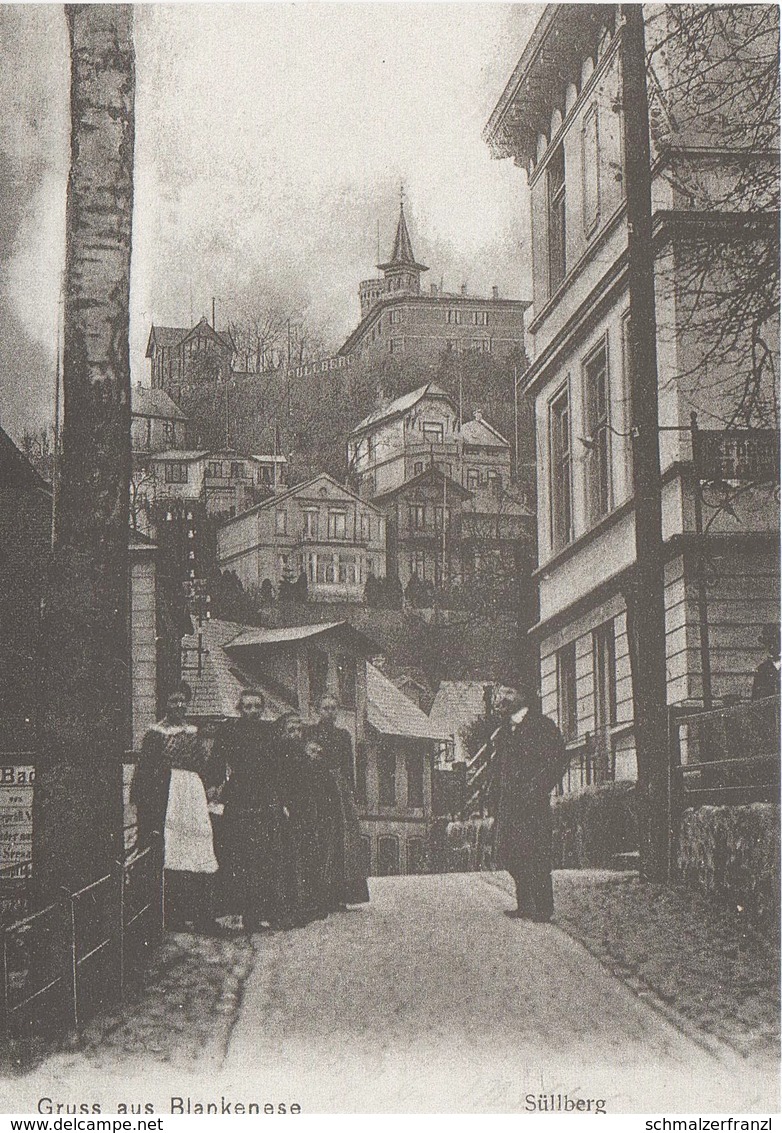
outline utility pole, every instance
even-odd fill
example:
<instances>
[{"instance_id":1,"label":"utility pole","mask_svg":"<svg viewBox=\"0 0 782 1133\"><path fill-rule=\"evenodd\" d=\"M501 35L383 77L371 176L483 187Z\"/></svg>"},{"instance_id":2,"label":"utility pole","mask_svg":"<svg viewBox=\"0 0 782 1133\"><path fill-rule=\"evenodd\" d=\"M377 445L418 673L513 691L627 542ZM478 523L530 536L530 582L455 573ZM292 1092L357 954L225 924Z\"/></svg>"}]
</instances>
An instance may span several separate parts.
<instances>
[{"instance_id":1,"label":"utility pole","mask_svg":"<svg viewBox=\"0 0 782 1133\"><path fill-rule=\"evenodd\" d=\"M518 378L517 367L514 365L513 372L514 402L514 445L515 471L516 479L519 480L519 419L518 396Z\"/></svg>"},{"instance_id":2,"label":"utility pole","mask_svg":"<svg viewBox=\"0 0 782 1133\"><path fill-rule=\"evenodd\" d=\"M74 889L106 874L123 854L122 781L123 752L130 746L130 648L128 639L130 432L129 298L133 178L135 73L132 5L66 5L71 56L71 161L67 193L63 331L64 416L55 539L43 615L41 658L41 723L33 809L33 888L38 904L59 898L61 885Z\"/></svg>"},{"instance_id":3,"label":"utility pole","mask_svg":"<svg viewBox=\"0 0 782 1133\"><path fill-rule=\"evenodd\" d=\"M623 3L621 52L623 117L628 241L628 275L630 310L629 361L632 414L632 444L635 523L635 582L627 613L630 625L636 747L640 796L640 829L641 875L647 880L662 881L669 875L671 831L667 713L664 581L655 306L655 261L652 237L651 170L643 6Z\"/></svg>"}]
</instances>

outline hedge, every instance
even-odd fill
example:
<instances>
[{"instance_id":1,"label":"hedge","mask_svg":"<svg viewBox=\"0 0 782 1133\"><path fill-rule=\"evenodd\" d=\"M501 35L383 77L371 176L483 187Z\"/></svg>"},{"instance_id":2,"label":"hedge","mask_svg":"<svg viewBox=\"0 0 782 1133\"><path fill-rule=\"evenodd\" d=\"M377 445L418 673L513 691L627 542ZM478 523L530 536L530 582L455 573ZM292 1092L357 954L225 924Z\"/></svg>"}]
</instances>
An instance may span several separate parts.
<instances>
[{"instance_id":1,"label":"hedge","mask_svg":"<svg viewBox=\"0 0 782 1133\"><path fill-rule=\"evenodd\" d=\"M615 781L587 787L577 792L556 797L552 805L553 818L552 863L554 868L603 868L615 866L617 855L637 851L639 847L636 784L631 781Z\"/></svg>"},{"instance_id":2,"label":"hedge","mask_svg":"<svg viewBox=\"0 0 782 1133\"><path fill-rule=\"evenodd\" d=\"M726 901L746 914L749 920L777 926L780 915L780 809L777 803L753 803L733 806L706 806L685 810L682 816L677 859L679 880Z\"/></svg>"}]
</instances>

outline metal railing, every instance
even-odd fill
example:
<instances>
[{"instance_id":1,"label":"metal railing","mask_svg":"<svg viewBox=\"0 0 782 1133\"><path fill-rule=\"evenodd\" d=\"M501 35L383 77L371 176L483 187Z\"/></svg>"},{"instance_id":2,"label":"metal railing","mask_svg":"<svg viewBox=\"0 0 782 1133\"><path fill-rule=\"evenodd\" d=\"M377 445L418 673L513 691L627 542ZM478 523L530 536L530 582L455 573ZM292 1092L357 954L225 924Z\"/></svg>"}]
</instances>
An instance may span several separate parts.
<instances>
[{"instance_id":1,"label":"metal railing","mask_svg":"<svg viewBox=\"0 0 782 1133\"><path fill-rule=\"evenodd\" d=\"M63 890L58 901L0 927L0 1027L7 1036L51 1027L54 1022L79 1033L84 1020L100 1006L123 998L130 978L142 969L149 950L162 939L164 919L163 837L156 835L150 845L115 864L109 873L74 892Z\"/></svg>"}]
</instances>

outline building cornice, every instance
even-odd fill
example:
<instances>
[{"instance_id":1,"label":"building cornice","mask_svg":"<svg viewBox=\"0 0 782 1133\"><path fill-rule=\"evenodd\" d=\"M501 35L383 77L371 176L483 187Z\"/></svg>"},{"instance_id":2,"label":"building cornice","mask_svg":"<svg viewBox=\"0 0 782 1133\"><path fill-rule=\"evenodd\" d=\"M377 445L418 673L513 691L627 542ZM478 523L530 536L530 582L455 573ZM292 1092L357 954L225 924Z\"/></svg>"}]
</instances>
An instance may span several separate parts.
<instances>
[{"instance_id":1,"label":"building cornice","mask_svg":"<svg viewBox=\"0 0 782 1133\"><path fill-rule=\"evenodd\" d=\"M551 115L554 108L563 104L565 91L569 81L579 81L583 59L596 56L598 33L602 27L616 25L616 5L548 4L483 131L483 137L495 158L513 157L519 165L535 157L538 133L549 134Z\"/></svg>"},{"instance_id":2,"label":"building cornice","mask_svg":"<svg viewBox=\"0 0 782 1133\"><path fill-rule=\"evenodd\" d=\"M463 295L434 295L408 293L396 294L380 299L362 319L337 352L337 356L348 355L363 335L386 310L401 306L416 306L421 307L441 305L447 307L479 307L500 310L518 310L522 315L532 304L531 300L524 299L520 300ZM404 337L401 328L399 337ZM477 326L476 330L487 330Z\"/></svg>"}]
</instances>

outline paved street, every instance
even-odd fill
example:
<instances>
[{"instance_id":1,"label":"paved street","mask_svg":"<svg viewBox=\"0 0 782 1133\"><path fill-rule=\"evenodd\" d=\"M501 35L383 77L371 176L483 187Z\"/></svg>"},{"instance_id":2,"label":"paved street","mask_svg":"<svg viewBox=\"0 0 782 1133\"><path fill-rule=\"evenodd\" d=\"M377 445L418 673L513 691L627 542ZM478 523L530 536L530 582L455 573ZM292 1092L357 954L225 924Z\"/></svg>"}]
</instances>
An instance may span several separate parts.
<instances>
[{"instance_id":1,"label":"paved street","mask_svg":"<svg viewBox=\"0 0 782 1133\"><path fill-rule=\"evenodd\" d=\"M118 1102L150 1102L158 1113L171 1113L172 1097L190 1097L192 1102L298 1102L305 1112L527 1112L529 1094L604 1100L607 1112L777 1112L778 1074L773 1057L710 1053L622 983L560 928L509 920L502 911L512 906L504 875L452 874L371 879L372 904L289 933L255 935L252 958L238 936L233 943L181 936L176 947L194 950L186 978L163 966L141 1006L106 1031L103 1039L50 1057L31 1073L1 1084L0 1101L5 1112L35 1110L39 1100L99 1102L104 1113L114 1112ZM236 970L220 996L211 988L226 965ZM249 970L237 1012L230 987L240 988Z\"/></svg>"},{"instance_id":2,"label":"paved street","mask_svg":"<svg viewBox=\"0 0 782 1133\"><path fill-rule=\"evenodd\" d=\"M524 1111L527 1095L550 1094L605 1099L608 1112L677 1111L746 1112L776 1109L777 1081L774 1065L748 1065L735 1056L716 1057L685 1036L616 979L558 928L508 920L501 912L513 904L507 894L478 875L373 879L371 906L289 934L257 938L258 956L230 1044L224 1075L246 1097L249 1083L262 1080L267 1094L298 1098L306 1111Z\"/></svg>"}]
</instances>

